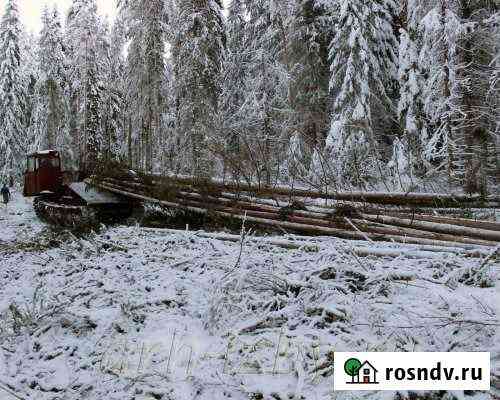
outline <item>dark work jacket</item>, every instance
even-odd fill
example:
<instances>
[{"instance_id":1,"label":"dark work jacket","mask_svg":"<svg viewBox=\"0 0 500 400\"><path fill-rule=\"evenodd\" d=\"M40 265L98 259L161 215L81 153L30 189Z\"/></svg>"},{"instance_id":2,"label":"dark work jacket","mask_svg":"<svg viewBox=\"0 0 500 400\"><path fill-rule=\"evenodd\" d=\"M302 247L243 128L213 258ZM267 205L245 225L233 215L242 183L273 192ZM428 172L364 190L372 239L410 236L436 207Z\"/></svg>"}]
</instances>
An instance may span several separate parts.
<instances>
[{"instance_id":1,"label":"dark work jacket","mask_svg":"<svg viewBox=\"0 0 500 400\"><path fill-rule=\"evenodd\" d=\"M1 195L2 193L4 203L7 203L10 199L10 192L8 188L6 187L2 187L1 191Z\"/></svg>"}]
</instances>

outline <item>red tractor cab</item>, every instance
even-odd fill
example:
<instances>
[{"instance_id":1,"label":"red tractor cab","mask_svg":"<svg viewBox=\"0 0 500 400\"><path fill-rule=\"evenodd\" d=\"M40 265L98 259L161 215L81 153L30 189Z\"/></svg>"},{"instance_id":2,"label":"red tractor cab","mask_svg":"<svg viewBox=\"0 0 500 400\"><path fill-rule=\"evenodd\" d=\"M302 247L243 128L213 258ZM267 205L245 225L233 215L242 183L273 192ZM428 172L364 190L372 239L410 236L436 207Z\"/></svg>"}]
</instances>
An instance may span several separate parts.
<instances>
[{"instance_id":1,"label":"red tractor cab","mask_svg":"<svg viewBox=\"0 0 500 400\"><path fill-rule=\"evenodd\" d=\"M36 196L33 202L33 207L36 214L40 219L55 225L70 228L83 228L98 225L103 222L110 223L129 217L133 210L135 203L128 199L120 197L105 190L96 189L91 183L83 181L85 174L80 171L62 171L60 153L54 150L36 152L27 156L27 166L24 176L24 189L23 194L27 197Z\"/></svg>"},{"instance_id":2,"label":"red tractor cab","mask_svg":"<svg viewBox=\"0 0 500 400\"><path fill-rule=\"evenodd\" d=\"M28 155L27 160L27 167L24 176L24 189L23 193L25 197L36 196L46 193L57 193L61 191L63 187L63 174L61 168L61 159L58 151L52 150L48 150L46 151L39 151Z\"/></svg>"}]
</instances>

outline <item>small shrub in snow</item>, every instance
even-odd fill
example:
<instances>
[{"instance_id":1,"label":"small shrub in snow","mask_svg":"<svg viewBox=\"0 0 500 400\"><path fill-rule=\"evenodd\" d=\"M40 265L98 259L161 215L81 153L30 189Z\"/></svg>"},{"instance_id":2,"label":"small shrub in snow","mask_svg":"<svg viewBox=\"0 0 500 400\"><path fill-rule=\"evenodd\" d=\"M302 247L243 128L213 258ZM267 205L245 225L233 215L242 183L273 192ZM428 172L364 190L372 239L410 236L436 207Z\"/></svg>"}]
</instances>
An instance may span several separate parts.
<instances>
[{"instance_id":1,"label":"small shrub in snow","mask_svg":"<svg viewBox=\"0 0 500 400\"><path fill-rule=\"evenodd\" d=\"M25 331L33 332L44 320L61 313L64 306L61 304L47 303L44 295L40 293L40 287L37 287L34 292L32 297L29 301L19 304L12 302L9 306L7 310L2 313L0 318L6 323L3 324L3 329L0 333L13 334L19 334Z\"/></svg>"}]
</instances>

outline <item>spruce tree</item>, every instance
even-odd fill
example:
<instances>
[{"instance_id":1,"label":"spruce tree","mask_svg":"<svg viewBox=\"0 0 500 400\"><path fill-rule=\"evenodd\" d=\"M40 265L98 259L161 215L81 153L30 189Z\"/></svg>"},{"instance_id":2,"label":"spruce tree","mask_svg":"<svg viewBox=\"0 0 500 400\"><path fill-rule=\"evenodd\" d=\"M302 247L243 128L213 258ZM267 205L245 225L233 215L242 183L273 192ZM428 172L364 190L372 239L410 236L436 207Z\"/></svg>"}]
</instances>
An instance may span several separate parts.
<instances>
[{"instance_id":1,"label":"spruce tree","mask_svg":"<svg viewBox=\"0 0 500 400\"><path fill-rule=\"evenodd\" d=\"M492 35L492 39L495 44L494 47L494 58L491 64L492 68L490 80L490 88L488 97L492 106L493 110L491 115L493 119L492 128L493 136L495 143L495 162L496 170L494 173L495 182L499 188L500 186L500 13L496 13L490 20Z\"/></svg>"},{"instance_id":2,"label":"spruce tree","mask_svg":"<svg viewBox=\"0 0 500 400\"><path fill-rule=\"evenodd\" d=\"M100 43L103 39L101 35L100 22L97 11L95 0L74 0L69 11L66 25L68 42L67 51L67 56L69 67L69 92L71 111L70 127L73 133L74 141L74 147L78 155L78 162L79 168L91 172L97 167L97 161L101 154L101 146L103 141L100 121L102 68L101 61L98 56Z\"/></svg>"},{"instance_id":3,"label":"spruce tree","mask_svg":"<svg viewBox=\"0 0 500 400\"><path fill-rule=\"evenodd\" d=\"M424 105L424 112L429 124L429 139L423 148L425 158L437 166L445 162L448 176L452 179L454 172L453 112L455 100L455 81L457 60L456 55L457 40L456 35L461 26L457 15L454 1L440 0L433 0L430 9L421 22L421 31L423 43L419 60L420 67L426 76L422 97Z\"/></svg>"},{"instance_id":4,"label":"spruce tree","mask_svg":"<svg viewBox=\"0 0 500 400\"><path fill-rule=\"evenodd\" d=\"M103 139L101 153L106 160L115 159L124 151L125 135L124 137L125 87L125 77L126 69L123 51L125 38L123 28L119 25L122 21L118 20L113 26L110 33L106 20L101 27L102 31L99 52L100 63L102 67L101 75L104 77L100 86L101 100L100 122Z\"/></svg>"},{"instance_id":5,"label":"spruce tree","mask_svg":"<svg viewBox=\"0 0 500 400\"><path fill-rule=\"evenodd\" d=\"M240 168L260 182L268 184L279 175L279 169L283 162L283 143L288 144L286 127L289 114L288 90L289 86L289 75L285 59L286 52L287 22L289 11L288 2L269 0L250 1L245 2L248 15L248 21L245 33L245 44L250 56L247 62L247 69L244 89L246 94L244 103L240 109L239 115L241 123L242 141L245 145L243 150L247 163Z\"/></svg>"},{"instance_id":6,"label":"spruce tree","mask_svg":"<svg viewBox=\"0 0 500 400\"><path fill-rule=\"evenodd\" d=\"M177 107L177 127L187 149L181 149L190 153L190 172L198 176L206 176L212 174L215 166L215 161L209 151L209 146L218 139L218 106L221 89L221 74L225 44L225 34L222 17L222 6L219 0L179 0L177 4L179 13L173 31L175 35L172 47L172 51Z\"/></svg>"},{"instance_id":7,"label":"spruce tree","mask_svg":"<svg viewBox=\"0 0 500 400\"><path fill-rule=\"evenodd\" d=\"M423 95L426 113L434 132L425 149L429 160L446 161L449 182L462 184L465 191L487 193L488 177L494 174L495 162L495 133L494 100L487 95L491 92L490 78L497 49L494 37L494 16L498 6L494 2L486 0L469 1L455 0L451 1L435 0L431 2L432 8L422 22L424 43L419 63L427 72L426 88Z\"/></svg>"},{"instance_id":8,"label":"spruce tree","mask_svg":"<svg viewBox=\"0 0 500 400\"><path fill-rule=\"evenodd\" d=\"M245 19L246 8L244 4L243 0L232 0L229 5L228 9L227 28L227 40L226 55L223 61L222 74L222 89L219 104L222 115L221 119L225 145L222 151L226 152L225 157L235 159L239 158L240 141L242 133L241 129L240 110L244 103L246 95L245 88L245 80L247 72L247 68L250 55L245 42L245 30L247 27Z\"/></svg>"},{"instance_id":9,"label":"spruce tree","mask_svg":"<svg viewBox=\"0 0 500 400\"><path fill-rule=\"evenodd\" d=\"M420 23L422 11L421 0L404 0L401 12L402 25L400 33L399 62L399 70L398 74L399 88L398 117L403 131L403 145L405 149L406 156L409 160L408 166L410 170L405 172L422 176L426 170L426 165L423 150L424 146L428 139L427 122L425 117L423 100L424 80L424 75L419 62L420 53L422 45L422 37L420 27Z\"/></svg>"},{"instance_id":10,"label":"spruce tree","mask_svg":"<svg viewBox=\"0 0 500 400\"><path fill-rule=\"evenodd\" d=\"M163 101L162 90L165 78L165 41L167 33L166 18L166 8L164 0L143 0L135 2L123 1L119 3L121 12L127 22L127 35L131 42L129 49L127 62L128 66L128 100L129 108L135 116L130 122L131 129L129 142L131 161L140 168L149 171L153 170L153 162L155 143L158 139L162 130L162 121Z\"/></svg>"},{"instance_id":11,"label":"spruce tree","mask_svg":"<svg viewBox=\"0 0 500 400\"><path fill-rule=\"evenodd\" d=\"M37 106L37 84L39 81L40 71L39 71L37 58L38 54L38 38L32 33L27 33L23 30L20 42L21 66L21 77L25 95L23 120L25 121L24 126L23 139L25 146L25 152L30 152L37 149L38 144L32 128Z\"/></svg>"},{"instance_id":12,"label":"spruce tree","mask_svg":"<svg viewBox=\"0 0 500 400\"><path fill-rule=\"evenodd\" d=\"M323 146L328 131L329 117L328 110L330 69L329 64L329 46L332 40L332 17L327 7L317 0L294 0L288 26L286 60L290 73L289 88L290 106L292 111L289 129L300 132L302 138L310 147Z\"/></svg>"},{"instance_id":13,"label":"spruce tree","mask_svg":"<svg viewBox=\"0 0 500 400\"><path fill-rule=\"evenodd\" d=\"M334 99L331 129L326 144L326 155L331 161L337 182L344 181L362 185L371 174L380 172L378 138L375 110L385 110L385 115L391 115L393 104L388 90L396 71L396 40L392 27L391 11L396 7L392 1L376 0L368 2L361 0L355 0L347 2L333 0L333 7L338 16L338 21L334 29L335 33L330 46L331 73L330 88Z\"/></svg>"},{"instance_id":14,"label":"spruce tree","mask_svg":"<svg viewBox=\"0 0 500 400\"><path fill-rule=\"evenodd\" d=\"M65 141L64 134L65 118L67 114L64 92L66 84L64 61L64 47L62 37L61 25L57 8L52 11L45 7L42 16L42 29L40 33L38 47L38 68L40 76L37 83L35 114L32 128L35 133L35 141L43 148L62 150L61 146ZM64 152L64 156L68 155Z\"/></svg>"},{"instance_id":15,"label":"spruce tree","mask_svg":"<svg viewBox=\"0 0 500 400\"><path fill-rule=\"evenodd\" d=\"M25 115L25 88L21 71L21 55L20 44L22 32L22 28L19 20L17 4L16 0L7 0L5 10L0 28L0 102L2 106L0 110L0 167L2 174L19 172L25 155L26 145L25 141L26 135L24 131L26 126Z\"/></svg>"},{"instance_id":16,"label":"spruce tree","mask_svg":"<svg viewBox=\"0 0 500 400\"><path fill-rule=\"evenodd\" d=\"M457 57L458 61L456 77L457 109L455 118L454 135L456 139L456 159L455 169L458 176L463 183L464 191L472 193L478 192L486 196L488 189L488 177L493 174L494 162L490 165L494 157L495 142L493 136L495 131L494 122L490 116L495 113L488 98L489 82L497 44L492 40L494 36L489 21L498 9L497 3L490 0L459 0L457 10L462 26L458 33Z\"/></svg>"}]
</instances>

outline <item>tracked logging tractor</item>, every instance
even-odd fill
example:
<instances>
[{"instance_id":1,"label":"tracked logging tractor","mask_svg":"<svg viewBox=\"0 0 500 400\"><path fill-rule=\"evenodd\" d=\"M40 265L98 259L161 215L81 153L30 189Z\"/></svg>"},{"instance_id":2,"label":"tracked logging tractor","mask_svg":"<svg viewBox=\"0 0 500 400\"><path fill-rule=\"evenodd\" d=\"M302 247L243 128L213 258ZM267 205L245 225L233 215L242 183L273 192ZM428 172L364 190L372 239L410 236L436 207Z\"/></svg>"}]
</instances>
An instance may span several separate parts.
<instances>
[{"instance_id":1,"label":"tracked logging tractor","mask_svg":"<svg viewBox=\"0 0 500 400\"><path fill-rule=\"evenodd\" d=\"M134 205L130 200L112 193L97 189L82 181L83 173L64 172L61 167L60 152L53 150L46 150L27 155L27 163L24 175L24 188L23 193L25 197L35 197L33 204L36 213L39 218L49 223L63 227L77 227L92 226L102 222L111 222L125 218L131 214Z\"/></svg>"}]
</instances>

